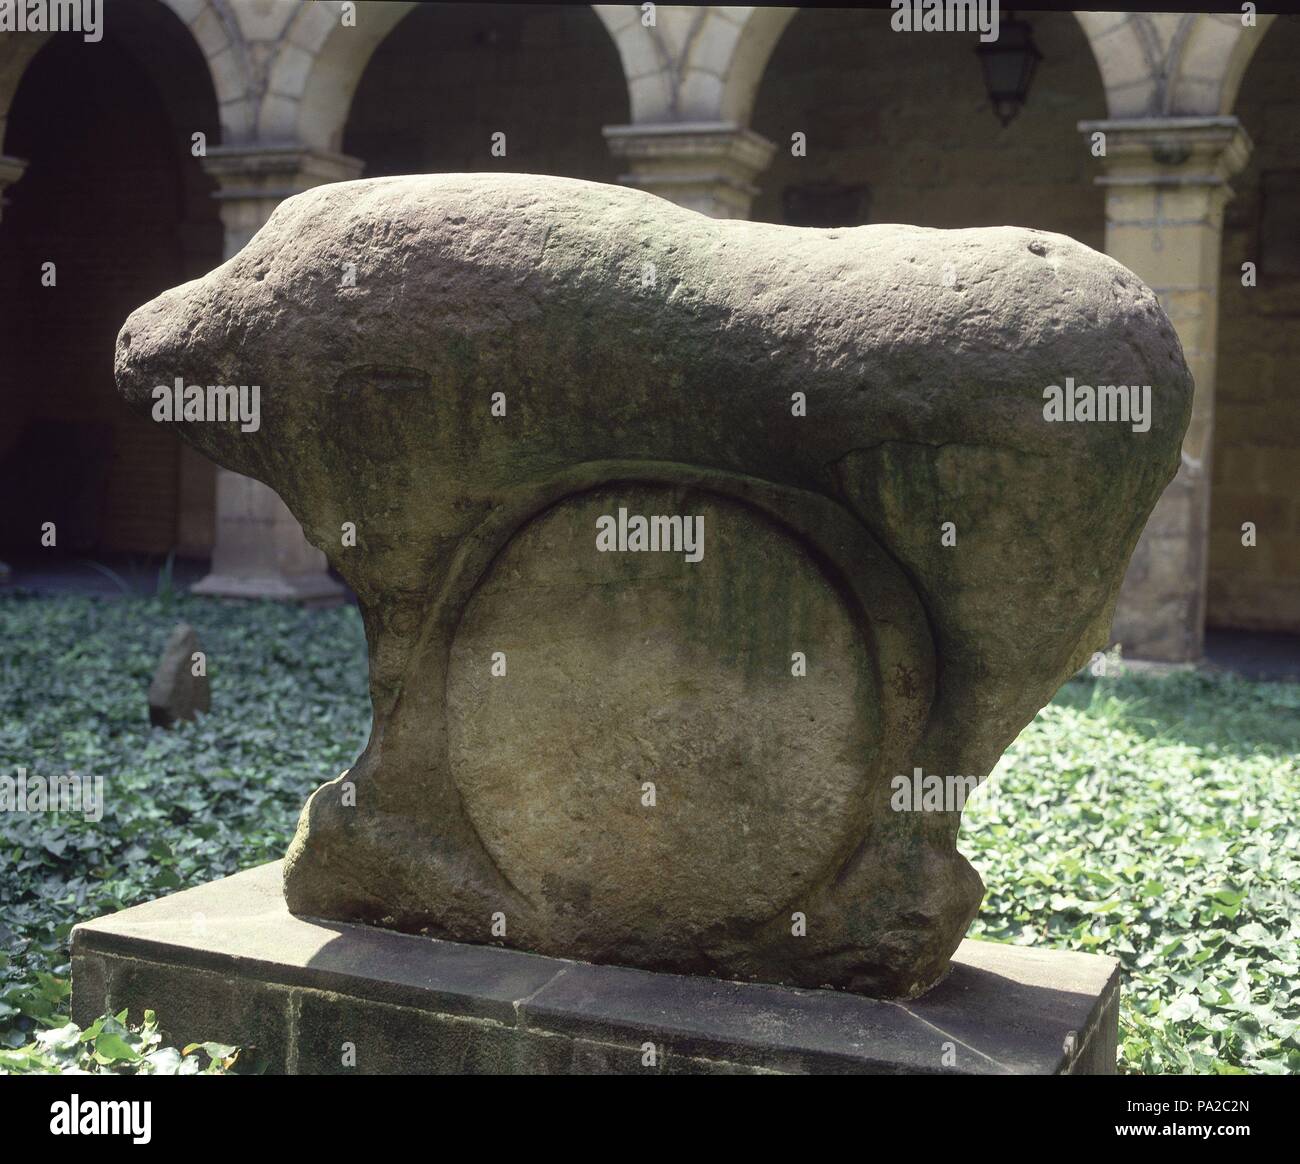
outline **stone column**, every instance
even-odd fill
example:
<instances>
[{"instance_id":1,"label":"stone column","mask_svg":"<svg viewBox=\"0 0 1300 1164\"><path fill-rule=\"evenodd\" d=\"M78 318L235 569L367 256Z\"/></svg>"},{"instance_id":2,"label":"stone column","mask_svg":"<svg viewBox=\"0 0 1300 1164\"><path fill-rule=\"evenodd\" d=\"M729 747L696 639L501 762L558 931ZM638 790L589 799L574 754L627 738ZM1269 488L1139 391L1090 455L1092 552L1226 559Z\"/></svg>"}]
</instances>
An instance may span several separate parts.
<instances>
[{"instance_id":1,"label":"stone column","mask_svg":"<svg viewBox=\"0 0 1300 1164\"><path fill-rule=\"evenodd\" d=\"M1169 662L1196 662L1203 653L1219 279L1223 207L1232 194L1228 180L1246 164L1252 145L1235 117L1174 117L1080 122L1081 133L1105 133L1104 173L1096 180L1106 191L1106 252L1136 273L1155 290L1178 333L1196 383L1192 417L1184 442L1180 472L1160 499L1144 531L1125 578L1111 633L1130 656Z\"/></svg>"},{"instance_id":2,"label":"stone column","mask_svg":"<svg viewBox=\"0 0 1300 1164\"><path fill-rule=\"evenodd\" d=\"M210 573L192 588L194 594L318 602L338 600L344 589L328 574L325 556L308 542L295 518L275 491L260 482L217 467L215 540ZM363 165L359 160L290 144L217 147L210 149L204 168L219 182L218 199L225 228L225 258L230 258L245 246L283 199L317 185L359 177Z\"/></svg>"},{"instance_id":3,"label":"stone column","mask_svg":"<svg viewBox=\"0 0 1300 1164\"><path fill-rule=\"evenodd\" d=\"M191 588L194 593L219 596L313 602L335 601L343 594L343 587L328 574L324 555L307 541L299 524L277 493L258 480L218 467L216 483L216 536L210 573Z\"/></svg>"},{"instance_id":4,"label":"stone column","mask_svg":"<svg viewBox=\"0 0 1300 1164\"><path fill-rule=\"evenodd\" d=\"M5 189L19 180L25 170L27 164L26 160L6 155L0 155L0 217L7 202L3 195ZM7 563L0 561L0 586L9 581L11 570Z\"/></svg>"},{"instance_id":5,"label":"stone column","mask_svg":"<svg viewBox=\"0 0 1300 1164\"><path fill-rule=\"evenodd\" d=\"M609 125L603 131L613 156L626 161L631 172L619 176L619 183L647 190L677 204L715 218L749 218L753 197L759 192L752 180L768 166L776 146L748 128L728 122Z\"/></svg>"}]
</instances>

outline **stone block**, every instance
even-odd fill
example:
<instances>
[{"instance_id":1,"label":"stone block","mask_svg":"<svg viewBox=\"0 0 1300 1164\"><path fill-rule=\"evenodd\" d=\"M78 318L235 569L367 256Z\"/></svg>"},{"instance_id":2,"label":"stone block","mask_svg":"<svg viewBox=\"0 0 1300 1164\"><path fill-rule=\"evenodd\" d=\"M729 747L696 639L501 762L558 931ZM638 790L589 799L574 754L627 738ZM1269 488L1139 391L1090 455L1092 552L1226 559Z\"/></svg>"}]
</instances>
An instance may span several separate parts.
<instances>
[{"instance_id":1,"label":"stone block","mask_svg":"<svg viewBox=\"0 0 1300 1164\"><path fill-rule=\"evenodd\" d=\"M1119 974L1114 958L964 940L954 957L951 973L924 998L903 1004L833 990L810 990L580 963L490 946L466 945L358 925L314 921L289 914L281 894L281 864L276 862L80 925L73 932L73 1015L83 1025L105 1011L155 1009L167 1038L180 1044L211 1039L254 1047L273 1073L324 1074L1107 1074L1115 1071Z\"/></svg>"},{"instance_id":2,"label":"stone block","mask_svg":"<svg viewBox=\"0 0 1300 1164\"><path fill-rule=\"evenodd\" d=\"M183 623L177 625L170 634L148 690L150 723L156 726L168 727L180 720L194 720L199 712L207 713L210 709L210 693L205 664L195 657L202 653L194 627Z\"/></svg>"}]
</instances>

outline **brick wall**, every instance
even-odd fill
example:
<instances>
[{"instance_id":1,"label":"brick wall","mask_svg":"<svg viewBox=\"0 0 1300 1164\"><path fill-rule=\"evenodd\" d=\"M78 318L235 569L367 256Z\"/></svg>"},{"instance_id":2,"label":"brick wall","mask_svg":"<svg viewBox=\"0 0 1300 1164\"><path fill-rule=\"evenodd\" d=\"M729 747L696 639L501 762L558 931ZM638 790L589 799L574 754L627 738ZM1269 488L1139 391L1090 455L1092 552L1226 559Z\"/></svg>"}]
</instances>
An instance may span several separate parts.
<instances>
[{"instance_id":1,"label":"brick wall","mask_svg":"<svg viewBox=\"0 0 1300 1164\"><path fill-rule=\"evenodd\" d=\"M1225 213L1221 283L1207 618L1208 625L1300 631L1300 262L1300 108L1296 63L1300 56L1300 18L1284 15L1270 28L1248 67L1235 110L1256 146L1250 164L1231 184L1236 192ZM1258 543L1253 549L1242 546L1241 525L1248 521L1256 523ZM1256 262L1258 286L1242 287L1242 263ZM1267 219L1279 228L1264 238ZM1266 196L1275 200L1266 212Z\"/></svg>"}]
</instances>

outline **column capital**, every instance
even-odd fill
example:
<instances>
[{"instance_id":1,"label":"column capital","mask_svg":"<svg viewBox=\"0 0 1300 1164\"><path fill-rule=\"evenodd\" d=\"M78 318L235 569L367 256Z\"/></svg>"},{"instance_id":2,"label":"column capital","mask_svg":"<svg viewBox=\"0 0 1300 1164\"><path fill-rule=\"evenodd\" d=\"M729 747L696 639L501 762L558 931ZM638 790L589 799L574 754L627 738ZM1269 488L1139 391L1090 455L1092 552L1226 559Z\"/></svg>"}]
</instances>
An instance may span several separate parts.
<instances>
[{"instance_id":1,"label":"column capital","mask_svg":"<svg viewBox=\"0 0 1300 1164\"><path fill-rule=\"evenodd\" d=\"M285 199L318 185L359 178L364 167L362 160L345 155L314 149L299 142L270 142L211 147L203 161L204 170L219 184L213 196L218 201L225 230L225 257L230 258L242 248L269 218L277 205Z\"/></svg>"},{"instance_id":2,"label":"column capital","mask_svg":"<svg viewBox=\"0 0 1300 1164\"><path fill-rule=\"evenodd\" d=\"M613 156L628 161L631 172L620 176L619 183L645 190L715 218L747 218L757 189L752 180L769 165L776 146L750 129L733 122L676 122L670 123L607 126L602 130Z\"/></svg>"},{"instance_id":3,"label":"column capital","mask_svg":"<svg viewBox=\"0 0 1300 1164\"><path fill-rule=\"evenodd\" d=\"M205 171L217 181L220 188L213 196L220 200L253 199L274 199L278 201L321 184L359 178L364 168L362 160L342 154L322 151L294 142L281 143L263 143L211 147L203 163Z\"/></svg>"},{"instance_id":4,"label":"column capital","mask_svg":"<svg viewBox=\"0 0 1300 1164\"><path fill-rule=\"evenodd\" d=\"M1236 116L1214 117L1164 117L1079 121L1077 128L1083 134L1104 133L1106 138L1105 173L1094 180L1101 186L1141 185L1146 186L1227 186L1229 179L1246 165L1254 145Z\"/></svg>"}]
</instances>

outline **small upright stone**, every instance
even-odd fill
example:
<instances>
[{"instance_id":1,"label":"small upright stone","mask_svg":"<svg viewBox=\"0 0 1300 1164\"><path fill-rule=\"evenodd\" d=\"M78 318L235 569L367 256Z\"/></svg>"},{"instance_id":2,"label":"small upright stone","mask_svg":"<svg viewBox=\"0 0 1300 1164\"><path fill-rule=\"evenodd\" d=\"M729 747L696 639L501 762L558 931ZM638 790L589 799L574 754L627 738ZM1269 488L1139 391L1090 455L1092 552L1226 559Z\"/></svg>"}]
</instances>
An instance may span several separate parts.
<instances>
[{"instance_id":1,"label":"small upright stone","mask_svg":"<svg viewBox=\"0 0 1300 1164\"><path fill-rule=\"evenodd\" d=\"M173 628L151 682L148 693L150 721L153 726L170 727L178 720L193 720L199 711L206 713L210 708L209 686L205 668L196 669L194 655L201 650L194 628L184 622Z\"/></svg>"}]
</instances>

